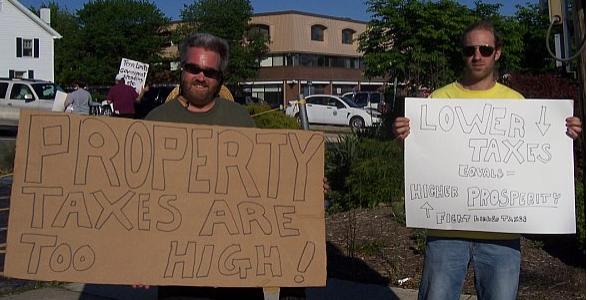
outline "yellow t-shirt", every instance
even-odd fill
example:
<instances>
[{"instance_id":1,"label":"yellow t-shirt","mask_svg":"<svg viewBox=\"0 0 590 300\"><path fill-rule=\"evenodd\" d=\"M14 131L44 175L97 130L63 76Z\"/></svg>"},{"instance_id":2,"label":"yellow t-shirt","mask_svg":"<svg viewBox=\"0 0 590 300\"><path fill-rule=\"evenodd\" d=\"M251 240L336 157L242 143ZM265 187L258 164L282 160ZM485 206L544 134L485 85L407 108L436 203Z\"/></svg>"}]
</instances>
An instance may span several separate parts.
<instances>
[{"instance_id":1,"label":"yellow t-shirt","mask_svg":"<svg viewBox=\"0 0 590 300\"><path fill-rule=\"evenodd\" d=\"M430 96L430 98L455 98L476 98L499 99L525 99L522 95L506 86L496 82L493 87L487 90L469 90L464 88L456 81L445 86L434 91ZM453 238L474 239L505 240L514 239L518 239L521 235L512 233L498 233L490 232L470 231L448 230L433 230L431 229L426 232L429 236Z\"/></svg>"},{"instance_id":2,"label":"yellow t-shirt","mask_svg":"<svg viewBox=\"0 0 590 300\"><path fill-rule=\"evenodd\" d=\"M478 98L501 99L524 99L523 95L512 89L506 86L499 83L495 83L493 87L487 90L469 90L462 87L459 83L456 81L434 91L430 96L430 98Z\"/></svg>"}]
</instances>

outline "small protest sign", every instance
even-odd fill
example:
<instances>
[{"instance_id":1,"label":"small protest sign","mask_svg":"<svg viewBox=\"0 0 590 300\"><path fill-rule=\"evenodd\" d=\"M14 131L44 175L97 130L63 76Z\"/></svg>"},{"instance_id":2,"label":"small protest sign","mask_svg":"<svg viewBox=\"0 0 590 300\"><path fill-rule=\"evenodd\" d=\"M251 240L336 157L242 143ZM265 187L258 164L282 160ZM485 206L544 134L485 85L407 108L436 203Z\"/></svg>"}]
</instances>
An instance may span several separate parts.
<instances>
[{"instance_id":1,"label":"small protest sign","mask_svg":"<svg viewBox=\"0 0 590 300\"><path fill-rule=\"evenodd\" d=\"M406 115L411 121L411 132L405 142L405 198L407 227L517 233L575 233L573 162L572 140L566 135L565 118L572 115L572 100L532 100L456 99L452 100L407 98L405 103Z\"/></svg>"},{"instance_id":2,"label":"small protest sign","mask_svg":"<svg viewBox=\"0 0 590 300\"><path fill-rule=\"evenodd\" d=\"M149 68L149 64L144 63L126 58L122 58L119 70L119 74L123 74L125 79L126 84L131 86L136 89L137 93L139 93L145 85Z\"/></svg>"},{"instance_id":3,"label":"small protest sign","mask_svg":"<svg viewBox=\"0 0 590 300\"><path fill-rule=\"evenodd\" d=\"M54 102L52 107L52 111L58 112L62 112L65 111L65 102L67 98L68 94L64 92L60 91L57 91L55 97Z\"/></svg>"},{"instance_id":4,"label":"small protest sign","mask_svg":"<svg viewBox=\"0 0 590 300\"><path fill-rule=\"evenodd\" d=\"M24 111L20 120L18 137L11 200L5 272L6 276L25 279L117 284L278 287L297 286L324 286L326 282L326 265L323 187L324 138L322 133L296 130L269 130L167 123L103 117L87 117L71 114Z\"/></svg>"}]
</instances>

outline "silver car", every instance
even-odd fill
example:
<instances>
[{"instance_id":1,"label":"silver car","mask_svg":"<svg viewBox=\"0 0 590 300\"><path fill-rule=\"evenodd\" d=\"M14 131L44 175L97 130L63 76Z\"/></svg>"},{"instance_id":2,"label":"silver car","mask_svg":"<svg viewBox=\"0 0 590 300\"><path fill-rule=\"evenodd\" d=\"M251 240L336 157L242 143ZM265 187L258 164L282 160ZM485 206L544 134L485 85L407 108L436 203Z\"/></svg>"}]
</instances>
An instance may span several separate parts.
<instances>
[{"instance_id":1,"label":"silver car","mask_svg":"<svg viewBox=\"0 0 590 300\"><path fill-rule=\"evenodd\" d=\"M36 80L0 78L0 126L18 126L18 122L21 109L34 109L38 110L51 111L57 91L64 91L56 84L48 81Z\"/></svg>"}]
</instances>

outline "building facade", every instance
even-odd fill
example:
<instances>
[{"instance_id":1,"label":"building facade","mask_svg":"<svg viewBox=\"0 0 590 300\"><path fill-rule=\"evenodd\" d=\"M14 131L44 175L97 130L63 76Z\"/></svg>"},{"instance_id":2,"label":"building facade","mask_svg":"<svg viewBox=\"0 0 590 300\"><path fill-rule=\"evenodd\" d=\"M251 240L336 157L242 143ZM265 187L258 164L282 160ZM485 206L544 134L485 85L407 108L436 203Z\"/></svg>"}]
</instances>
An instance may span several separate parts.
<instances>
[{"instance_id":1,"label":"building facade","mask_svg":"<svg viewBox=\"0 0 590 300\"><path fill-rule=\"evenodd\" d=\"M54 81L54 39L62 38L60 34L50 27L50 8L42 8L40 12L41 18L36 15L16 0L0 0L0 77L39 79Z\"/></svg>"},{"instance_id":2,"label":"building facade","mask_svg":"<svg viewBox=\"0 0 590 300\"><path fill-rule=\"evenodd\" d=\"M364 66L362 62L362 53L358 52L358 36L366 30L366 22L343 18L320 15L296 11L282 11L276 12L255 14L250 23L251 29L266 35L269 41L269 56L260 62L260 69L256 78L250 82L241 82L238 89L238 93L260 98L274 106L284 104L291 100L297 99L299 95L320 94L329 94L340 95L347 92L365 90L369 91L382 89L385 83L381 79L366 80L363 74Z\"/></svg>"}]
</instances>

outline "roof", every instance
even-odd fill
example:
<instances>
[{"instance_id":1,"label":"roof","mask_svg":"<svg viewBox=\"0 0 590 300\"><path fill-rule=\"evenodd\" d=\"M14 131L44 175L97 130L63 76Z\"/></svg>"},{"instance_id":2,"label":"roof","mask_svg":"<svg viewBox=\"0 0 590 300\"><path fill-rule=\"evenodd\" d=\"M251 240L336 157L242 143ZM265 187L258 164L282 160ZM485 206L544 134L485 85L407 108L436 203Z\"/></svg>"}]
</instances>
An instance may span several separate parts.
<instances>
[{"instance_id":1,"label":"roof","mask_svg":"<svg viewBox=\"0 0 590 300\"><path fill-rule=\"evenodd\" d=\"M368 22L342 17L337 17L331 16L312 13L293 10L288 10L284 11L266 12L258 13L254 13L253 15L254 17L259 16L286 15L284 14L296 14L300 15L331 19L362 24L367 24Z\"/></svg>"},{"instance_id":2,"label":"roof","mask_svg":"<svg viewBox=\"0 0 590 300\"><path fill-rule=\"evenodd\" d=\"M60 34L38 16L34 13L28 9L17 0L6 0L11 3L18 9L51 35L52 35L54 39L57 39L62 38L61 34Z\"/></svg>"}]
</instances>

